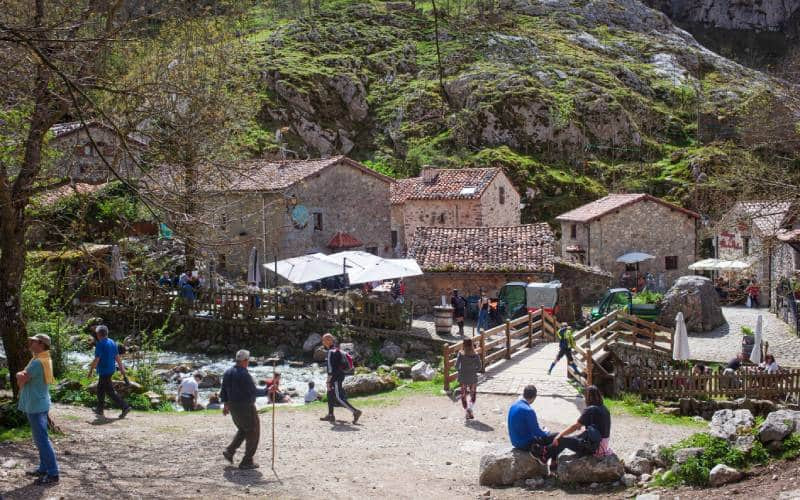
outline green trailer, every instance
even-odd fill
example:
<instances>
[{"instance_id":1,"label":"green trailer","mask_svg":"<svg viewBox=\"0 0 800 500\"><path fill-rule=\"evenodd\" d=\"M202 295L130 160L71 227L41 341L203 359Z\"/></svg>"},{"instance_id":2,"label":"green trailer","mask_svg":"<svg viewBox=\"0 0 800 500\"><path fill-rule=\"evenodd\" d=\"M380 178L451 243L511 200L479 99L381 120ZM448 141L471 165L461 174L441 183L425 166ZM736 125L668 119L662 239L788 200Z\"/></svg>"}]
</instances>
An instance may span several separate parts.
<instances>
[{"instance_id":1,"label":"green trailer","mask_svg":"<svg viewBox=\"0 0 800 500\"><path fill-rule=\"evenodd\" d=\"M634 297L631 291L625 288L616 288L608 290L598 303L591 311L591 322L603 317L615 310L623 309L630 314L649 321L654 321L658 318L660 311L660 307L656 304L636 304L633 300Z\"/></svg>"}]
</instances>

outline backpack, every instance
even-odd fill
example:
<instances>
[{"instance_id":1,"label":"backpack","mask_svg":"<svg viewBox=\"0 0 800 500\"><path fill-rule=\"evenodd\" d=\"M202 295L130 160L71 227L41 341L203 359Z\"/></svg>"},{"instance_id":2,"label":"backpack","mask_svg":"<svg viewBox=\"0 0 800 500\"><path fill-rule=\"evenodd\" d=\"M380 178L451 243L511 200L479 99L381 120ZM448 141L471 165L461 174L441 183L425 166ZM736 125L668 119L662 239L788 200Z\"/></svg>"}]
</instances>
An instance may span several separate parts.
<instances>
[{"instance_id":1,"label":"backpack","mask_svg":"<svg viewBox=\"0 0 800 500\"><path fill-rule=\"evenodd\" d=\"M341 370L347 373L354 371L354 361L352 355L349 353L340 349L336 350L342 355L341 360Z\"/></svg>"}]
</instances>

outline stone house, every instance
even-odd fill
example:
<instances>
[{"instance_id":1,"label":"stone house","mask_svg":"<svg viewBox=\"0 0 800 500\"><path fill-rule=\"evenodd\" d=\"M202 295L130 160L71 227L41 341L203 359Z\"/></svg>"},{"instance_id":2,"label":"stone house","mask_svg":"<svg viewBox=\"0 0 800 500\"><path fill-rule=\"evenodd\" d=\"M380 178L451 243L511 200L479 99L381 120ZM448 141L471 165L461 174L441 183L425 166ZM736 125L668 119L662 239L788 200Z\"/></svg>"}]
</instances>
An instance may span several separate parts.
<instances>
[{"instance_id":1,"label":"stone house","mask_svg":"<svg viewBox=\"0 0 800 500\"><path fill-rule=\"evenodd\" d=\"M602 294L611 283L611 275L557 259L554 251L555 239L551 228L545 223L497 227L446 228L434 227L419 227L408 255L415 258L423 271L423 275L405 279L407 298L413 302L415 312L431 312L433 306L438 304L442 295L449 296L453 289L459 289L464 296L477 295L482 288L492 297L496 297L503 284L514 281L531 282L548 282L556 279L562 282L563 289L580 289L569 295L577 305L588 298Z\"/></svg>"},{"instance_id":2,"label":"stone house","mask_svg":"<svg viewBox=\"0 0 800 500\"><path fill-rule=\"evenodd\" d=\"M796 270L800 268L800 256L796 248L800 246L794 240L800 232L792 214L792 205L788 202L749 201L736 203L722 218L718 224L714 240L714 253L716 258L727 260L736 260L750 263L751 267L742 273L756 280L761 286L760 305L764 306L777 304L777 285L781 278L791 278Z\"/></svg>"},{"instance_id":3,"label":"stone house","mask_svg":"<svg viewBox=\"0 0 800 500\"><path fill-rule=\"evenodd\" d=\"M391 256L390 216L388 200L392 179L380 174L349 158L339 156L321 159L284 161L250 160L236 165L237 177L232 184L221 190L206 189L202 194L200 219L210 224L198 238L203 253L215 262L219 271L232 276L240 276L245 272L252 247L256 246L266 258L266 262L318 252L326 253L356 248L382 256Z\"/></svg>"},{"instance_id":4,"label":"stone house","mask_svg":"<svg viewBox=\"0 0 800 500\"><path fill-rule=\"evenodd\" d=\"M74 182L96 184L116 179L103 160L104 158L122 178L136 178L138 170L134 158L120 146L119 137L113 129L97 121L89 121L86 128L79 122L67 122L54 125L51 129L53 136L49 144L61 153L55 167L58 176L71 178ZM134 155L139 155L147 147L143 141L130 135L127 140L128 150ZM90 134L97 147L93 146L89 138Z\"/></svg>"},{"instance_id":5,"label":"stone house","mask_svg":"<svg viewBox=\"0 0 800 500\"><path fill-rule=\"evenodd\" d=\"M520 195L501 168L478 168L446 169L424 168L419 177L399 180L391 187L391 212L392 242L398 256L403 256L410 247L418 227L478 227L511 226L520 224Z\"/></svg>"},{"instance_id":6,"label":"stone house","mask_svg":"<svg viewBox=\"0 0 800 500\"><path fill-rule=\"evenodd\" d=\"M561 224L561 252L565 259L601 269L619 277L634 270L636 266L617 263L617 258L629 252L643 252L656 257L639 264L639 273L644 274L651 273L660 288L668 288L680 275L689 274L688 266L697 260L697 235L699 214L647 194L611 194L605 197L562 214L555 219Z\"/></svg>"}]
</instances>

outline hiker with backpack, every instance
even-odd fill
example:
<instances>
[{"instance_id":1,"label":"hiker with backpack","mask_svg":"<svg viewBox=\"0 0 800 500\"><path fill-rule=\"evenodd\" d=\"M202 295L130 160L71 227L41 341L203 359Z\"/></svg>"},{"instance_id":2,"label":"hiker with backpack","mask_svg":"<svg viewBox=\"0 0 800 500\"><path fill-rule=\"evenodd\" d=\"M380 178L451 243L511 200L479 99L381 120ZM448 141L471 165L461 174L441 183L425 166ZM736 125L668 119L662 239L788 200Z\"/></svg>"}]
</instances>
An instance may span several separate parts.
<instances>
[{"instance_id":1,"label":"hiker with backpack","mask_svg":"<svg viewBox=\"0 0 800 500\"><path fill-rule=\"evenodd\" d=\"M351 355L334 346L336 340L334 336L327 332L322 338L323 346L328 350L326 358L327 380L328 414L324 417L319 419L323 421L335 422L334 411L334 405L339 404L353 413L353 424L357 423L363 412L353 407L348 401L342 384L347 374L353 370L353 361Z\"/></svg>"},{"instance_id":2,"label":"hiker with backpack","mask_svg":"<svg viewBox=\"0 0 800 500\"><path fill-rule=\"evenodd\" d=\"M551 364L548 373L549 376L555 366L562 357L566 356L568 364L572 368L576 375L580 376L580 372L575 363L573 357L573 351L575 348L575 342L573 332L567 323L561 323L561 326L557 332L556 336L559 343L559 351L555 359Z\"/></svg>"},{"instance_id":3,"label":"hiker with backpack","mask_svg":"<svg viewBox=\"0 0 800 500\"><path fill-rule=\"evenodd\" d=\"M478 378L478 374L481 370L482 366L480 355L476 354L471 337L463 340L463 349L458 353L455 364L458 380L461 390L461 399L462 405L466 413L466 420L474 419L473 407L476 401L476 393Z\"/></svg>"},{"instance_id":4,"label":"hiker with backpack","mask_svg":"<svg viewBox=\"0 0 800 500\"><path fill-rule=\"evenodd\" d=\"M604 405L602 394L595 385L586 387L584 396L586 408L576 422L556 435L550 444L546 446L535 444L531 446L531 456L544 465L551 459L551 470L556 468L557 458L563 450L569 449L575 452L579 457L592 455L599 458L614 454L609 445L611 422L610 413ZM576 436L570 437L572 433L578 431L583 426L584 431Z\"/></svg>"}]
</instances>

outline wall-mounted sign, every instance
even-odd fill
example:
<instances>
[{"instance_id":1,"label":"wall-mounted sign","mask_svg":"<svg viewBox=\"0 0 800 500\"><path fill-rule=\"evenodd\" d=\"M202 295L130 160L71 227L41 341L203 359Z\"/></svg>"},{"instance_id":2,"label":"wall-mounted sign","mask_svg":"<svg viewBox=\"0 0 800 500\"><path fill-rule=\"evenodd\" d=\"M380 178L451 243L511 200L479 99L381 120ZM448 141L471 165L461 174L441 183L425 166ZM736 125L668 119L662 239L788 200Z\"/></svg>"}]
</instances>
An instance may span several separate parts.
<instances>
[{"instance_id":1,"label":"wall-mounted sign","mask_svg":"<svg viewBox=\"0 0 800 500\"><path fill-rule=\"evenodd\" d=\"M308 225L309 219L309 213L304 205L298 204L291 209L290 213L290 217L295 228L299 229L303 229Z\"/></svg>"}]
</instances>

